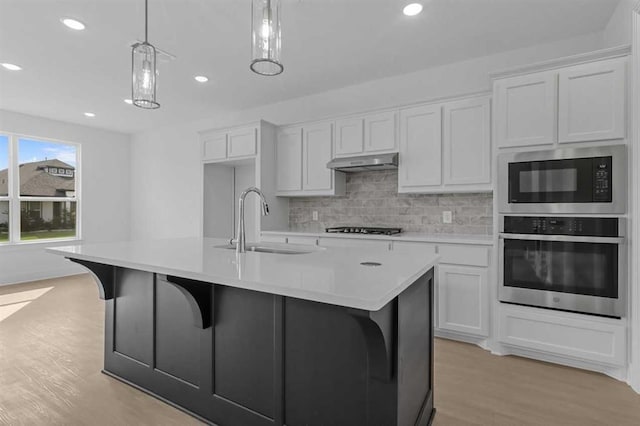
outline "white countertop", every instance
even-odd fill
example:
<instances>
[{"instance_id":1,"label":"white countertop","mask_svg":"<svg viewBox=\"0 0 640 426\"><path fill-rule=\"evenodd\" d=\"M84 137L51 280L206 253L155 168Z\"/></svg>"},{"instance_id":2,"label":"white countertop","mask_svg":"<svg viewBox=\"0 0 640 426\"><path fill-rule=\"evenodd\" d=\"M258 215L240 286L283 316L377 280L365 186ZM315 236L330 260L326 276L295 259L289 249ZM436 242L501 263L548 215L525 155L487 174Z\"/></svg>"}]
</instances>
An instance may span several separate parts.
<instances>
[{"instance_id":1,"label":"white countertop","mask_svg":"<svg viewBox=\"0 0 640 426\"><path fill-rule=\"evenodd\" d=\"M297 246L307 250L315 250L311 253L290 255L250 252L236 256L235 250L215 248L216 245L226 244L227 240L204 238L185 238L179 239L91 244L87 244L50 248L46 251L71 258L170 275L319 302L372 311L381 309L437 263L438 255L413 254L337 248L319 248L307 246ZM359 265L364 261L380 262L381 266L373 267ZM296 246L288 244L267 244L274 247L291 248Z\"/></svg>"},{"instance_id":2,"label":"white countertop","mask_svg":"<svg viewBox=\"0 0 640 426\"><path fill-rule=\"evenodd\" d=\"M334 238L366 239L371 240L397 241L420 242L451 244L493 245L493 236L489 235L465 234L431 234L412 232L402 232L404 233L389 236L385 235L377 235L338 233L314 232L278 231L262 231L262 235L273 235L309 237Z\"/></svg>"}]
</instances>

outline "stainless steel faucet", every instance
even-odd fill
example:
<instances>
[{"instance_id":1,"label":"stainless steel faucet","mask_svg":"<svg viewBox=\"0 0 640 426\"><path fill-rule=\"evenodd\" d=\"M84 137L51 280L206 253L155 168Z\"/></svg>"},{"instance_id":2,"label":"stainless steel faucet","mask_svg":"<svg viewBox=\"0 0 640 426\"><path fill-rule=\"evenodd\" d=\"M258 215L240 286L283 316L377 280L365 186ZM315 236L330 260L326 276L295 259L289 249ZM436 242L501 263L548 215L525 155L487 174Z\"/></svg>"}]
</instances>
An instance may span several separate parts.
<instances>
[{"instance_id":1,"label":"stainless steel faucet","mask_svg":"<svg viewBox=\"0 0 640 426\"><path fill-rule=\"evenodd\" d=\"M260 197L261 201L261 205L262 215L265 216L269 214L269 208L265 198L261 190L255 187L250 187L243 191L239 198L239 209L238 226L236 246L236 253L246 253L245 244L245 229L244 206L244 202L247 195L252 192L256 193Z\"/></svg>"}]
</instances>

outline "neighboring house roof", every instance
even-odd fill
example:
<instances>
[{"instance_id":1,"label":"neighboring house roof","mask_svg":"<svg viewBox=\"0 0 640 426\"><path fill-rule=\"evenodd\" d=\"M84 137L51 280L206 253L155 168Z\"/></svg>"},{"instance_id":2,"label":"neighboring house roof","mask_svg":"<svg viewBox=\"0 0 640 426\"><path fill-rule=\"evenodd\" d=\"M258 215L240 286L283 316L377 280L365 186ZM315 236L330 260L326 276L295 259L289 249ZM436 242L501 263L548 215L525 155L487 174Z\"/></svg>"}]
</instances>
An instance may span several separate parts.
<instances>
[{"instance_id":1,"label":"neighboring house roof","mask_svg":"<svg viewBox=\"0 0 640 426\"><path fill-rule=\"evenodd\" d=\"M75 168L72 166L57 159L27 163L19 165L20 188L20 195L25 196L38 196L65 197L68 191L75 191ZM8 169L0 170L0 194L6 194L8 190ZM73 176L59 176L48 173L45 169L50 167L74 170Z\"/></svg>"}]
</instances>

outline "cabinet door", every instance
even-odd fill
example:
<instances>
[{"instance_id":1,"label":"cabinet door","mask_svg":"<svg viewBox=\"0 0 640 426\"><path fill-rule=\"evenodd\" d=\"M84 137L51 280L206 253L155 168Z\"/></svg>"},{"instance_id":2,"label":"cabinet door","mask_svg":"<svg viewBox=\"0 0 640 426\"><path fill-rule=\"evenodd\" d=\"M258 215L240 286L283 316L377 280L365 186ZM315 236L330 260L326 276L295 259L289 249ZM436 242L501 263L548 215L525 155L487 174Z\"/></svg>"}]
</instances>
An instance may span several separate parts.
<instances>
[{"instance_id":1,"label":"cabinet door","mask_svg":"<svg viewBox=\"0 0 640 426\"><path fill-rule=\"evenodd\" d=\"M438 325L440 329L482 336L488 336L488 323L489 317L488 308L487 269L470 267L446 265L440 264L438 268Z\"/></svg>"},{"instance_id":2,"label":"cabinet door","mask_svg":"<svg viewBox=\"0 0 640 426\"><path fill-rule=\"evenodd\" d=\"M250 128L248 129L235 130L228 133L228 139L229 137L228 144L229 147L228 156L230 158L248 156L257 154L257 128Z\"/></svg>"},{"instance_id":3,"label":"cabinet door","mask_svg":"<svg viewBox=\"0 0 640 426\"><path fill-rule=\"evenodd\" d=\"M365 138L365 152L392 151L397 149L396 134L396 129L397 113L394 111L380 113L368 116L364 118L365 128L364 136Z\"/></svg>"},{"instance_id":4,"label":"cabinet door","mask_svg":"<svg viewBox=\"0 0 640 426\"><path fill-rule=\"evenodd\" d=\"M335 154L336 156L357 154L363 152L364 144L364 121L360 118L355 119L336 120L335 149Z\"/></svg>"},{"instance_id":5,"label":"cabinet door","mask_svg":"<svg viewBox=\"0 0 640 426\"><path fill-rule=\"evenodd\" d=\"M327 168L326 165L332 158L332 123L321 123L303 128L303 189L312 191L319 190L331 190L333 186L333 171Z\"/></svg>"},{"instance_id":6,"label":"cabinet door","mask_svg":"<svg viewBox=\"0 0 640 426\"><path fill-rule=\"evenodd\" d=\"M569 142L624 138L626 125L625 115L626 95L626 58L619 58L610 60L578 65L559 71L559 142Z\"/></svg>"},{"instance_id":7,"label":"cabinet door","mask_svg":"<svg viewBox=\"0 0 640 426\"><path fill-rule=\"evenodd\" d=\"M402 110L400 114L400 144L399 167L399 192L416 190L421 187L438 186L442 183L441 172L441 138L442 130L440 105L429 105Z\"/></svg>"},{"instance_id":8,"label":"cabinet door","mask_svg":"<svg viewBox=\"0 0 640 426\"><path fill-rule=\"evenodd\" d=\"M277 169L276 173L277 191L295 191L302 190L302 128L297 127L295 128L285 129L279 132L276 144L276 165Z\"/></svg>"},{"instance_id":9,"label":"cabinet door","mask_svg":"<svg viewBox=\"0 0 640 426\"><path fill-rule=\"evenodd\" d=\"M534 74L498 80L495 85L496 119L497 147L512 147L551 144L556 141L557 72L544 72Z\"/></svg>"},{"instance_id":10,"label":"cabinet door","mask_svg":"<svg viewBox=\"0 0 640 426\"><path fill-rule=\"evenodd\" d=\"M203 138L203 160L218 160L227 158L227 133L220 133L218 134L210 135Z\"/></svg>"},{"instance_id":11,"label":"cabinet door","mask_svg":"<svg viewBox=\"0 0 640 426\"><path fill-rule=\"evenodd\" d=\"M489 98L482 98L468 99L445 104L444 109L444 131L443 135L444 157L444 181L445 185L490 183L491 179L490 161L491 155L490 122L490 105Z\"/></svg>"}]
</instances>

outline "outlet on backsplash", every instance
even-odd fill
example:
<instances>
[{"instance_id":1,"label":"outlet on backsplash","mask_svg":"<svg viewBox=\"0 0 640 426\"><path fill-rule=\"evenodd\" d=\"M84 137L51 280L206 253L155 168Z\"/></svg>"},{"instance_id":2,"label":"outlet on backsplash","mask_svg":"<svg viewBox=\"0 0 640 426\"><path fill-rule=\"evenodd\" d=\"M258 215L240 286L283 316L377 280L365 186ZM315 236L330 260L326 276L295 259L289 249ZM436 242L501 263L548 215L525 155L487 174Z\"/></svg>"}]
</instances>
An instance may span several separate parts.
<instances>
[{"instance_id":1,"label":"outlet on backsplash","mask_svg":"<svg viewBox=\"0 0 640 426\"><path fill-rule=\"evenodd\" d=\"M444 224L451 224L453 220L453 216L452 211L443 211L442 216L442 220Z\"/></svg>"},{"instance_id":2,"label":"outlet on backsplash","mask_svg":"<svg viewBox=\"0 0 640 426\"><path fill-rule=\"evenodd\" d=\"M318 221L318 211L313 211L312 214L312 220L314 221Z\"/></svg>"}]
</instances>

